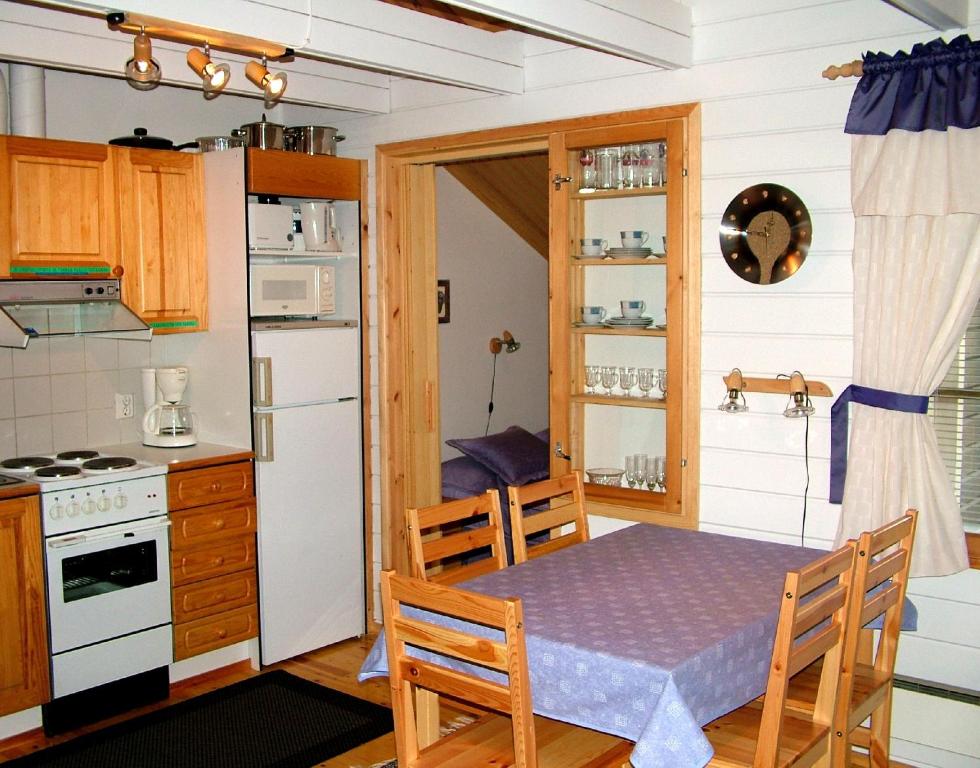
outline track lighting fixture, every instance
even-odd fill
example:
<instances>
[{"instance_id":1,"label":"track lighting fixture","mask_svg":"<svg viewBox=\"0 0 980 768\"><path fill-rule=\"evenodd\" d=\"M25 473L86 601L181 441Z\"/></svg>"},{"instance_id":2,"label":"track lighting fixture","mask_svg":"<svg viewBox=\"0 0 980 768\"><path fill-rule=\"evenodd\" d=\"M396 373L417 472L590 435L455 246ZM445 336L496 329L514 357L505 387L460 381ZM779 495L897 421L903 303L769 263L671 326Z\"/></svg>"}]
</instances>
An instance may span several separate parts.
<instances>
[{"instance_id":1,"label":"track lighting fixture","mask_svg":"<svg viewBox=\"0 0 980 768\"><path fill-rule=\"evenodd\" d=\"M246 65L245 72L247 79L264 91L266 102L274 102L279 100L285 91L287 83L287 75L282 72L272 74L267 70L267 57L263 55L261 64L255 61L251 61Z\"/></svg>"},{"instance_id":2,"label":"track lighting fixture","mask_svg":"<svg viewBox=\"0 0 980 768\"><path fill-rule=\"evenodd\" d=\"M230 79L231 74L229 66L225 64L216 65L210 58L210 46L206 43L203 52L196 48L191 48L187 54L187 62L191 69L202 78L205 97L212 98L222 91Z\"/></svg>"},{"instance_id":3,"label":"track lighting fixture","mask_svg":"<svg viewBox=\"0 0 980 768\"><path fill-rule=\"evenodd\" d=\"M503 351L509 353L513 353L519 350L521 345L508 330L504 330L501 337L493 337L490 341L489 347L492 354L496 355Z\"/></svg>"},{"instance_id":4,"label":"track lighting fixture","mask_svg":"<svg viewBox=\"0 0 980 768\"><path fill-rule=\"evenodd\" d=\"M795 371L790 377L789 386L790 396L790 400L787 406L783 411L783 415L788 418L799 418L814 415L815 409L810 401L807 383L803 376L799 371Z\"/></svg>"},{"instance_id":5,"label":"track lighting fixture","mask_svg":"<svg viewBox=\"0 0 980 768\"><path fill-rule=\"evenodd\" d=\"M725 380L727 389L727 398L718 406L718 410L728 413L740 413L748 410L742 390L744 387L744 381L740 370L736 367Z\"/></svg>"},{"instance_id":6,"label":"track lighting fixture","mask_svg":"<svg viewBox=\"0 0 980 768\"><path fill-rule=\"evenodd\" d=\"M125 71L127 82L134 88L141 90L150 90L158 86L161 78L161 69L159 64L152 56L152 48L150 38L145 34L145 30L141 27L139 33L135 36L133 57L126 62Z\"/></svg>"}]
</instances>

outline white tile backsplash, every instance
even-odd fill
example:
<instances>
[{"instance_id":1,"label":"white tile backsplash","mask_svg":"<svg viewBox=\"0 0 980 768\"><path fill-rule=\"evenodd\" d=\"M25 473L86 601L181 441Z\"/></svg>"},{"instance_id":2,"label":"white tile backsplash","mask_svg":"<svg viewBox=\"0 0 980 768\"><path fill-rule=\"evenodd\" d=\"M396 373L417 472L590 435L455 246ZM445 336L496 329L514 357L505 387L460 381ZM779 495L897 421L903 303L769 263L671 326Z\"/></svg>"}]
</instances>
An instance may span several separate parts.
<instances>
[{"instance_id":1,"label":"white tile backsplash","mask_svg":"<svg viewBox=\"0 0 980 768\"><path fill-rule=\"evenodd\" d=\"M0 419L12 419L14 416L14 386L13 379L0 379Z\"/></svg>"},{"instance_id":2,"label":"white tile backsplash","mask_svg":"<svg viewBox=\"0 0 980 768\"><path fill-rule=\"evenodd\" d=\"M83 340L76 337L61 337L49 339L50 361L50 374L79 373L85 371L85 349Z\"/></svg>"},{"instance_id":3,"label":"white tile backsplash","mask_svg":"<svg viewBox=\"0 0 980 768\"><path fill-rule=\"evenodd\" d=\"M47 339L33 339L28 344L27 348L22 350L12 350L13 377L24 377L50 374L49 343Z\"/></svg>"},{"instance_id":4,"label":"white tile backsplash","mask_svg":"<svg viewBox=\"0 0 980 768\"><path fill-rule=\"evenodd\" d=\"M150 364L152 341L148 342L133 340L120 340L118 343L118 365L119 369L123 369L148 367Z\"/></svg>"},{"instance_id":5,"label":"white tile backsplash","mask_svg":"<svg viewBox=\"0 0 980 768\"><path fill-rule=\"evenodd\" d=\"M86 412L82 410L72 412L52 414L52 426L54 446L53 451L78 450L88 448L89 444Z\"/></svg>"},{"instance_id":6,"label":"white tile backsplash","mask_svg":"<svg viewBox=\"0 0 980 768\"><path fill-rule=\"evenodd\" d=\"M0 456L9 458L16 455L16 427L14 419L0 419Z\"/></svg>"},{"instance_id":7,"label":"white tile backsplash","mask_svg":"<svg viewBox=\"0 0 980 768\"><path fill-rule=\"evenodd\" d=\"M50 414L20 418L15 419L16 437L16 455L27 455L51 453L54 449L53 444L52 418Z\"/></svg>"},{"instance_id":8,"label":"white tile backsplash","mask_svg":"<svg viewBox=\"0 0 980 768\"><path fill-rule=\"evenodd\" d=\"M53 413L60 413L87 410L86 373L80 372L59 374L51 376L51 400Z\"/></svg>"},{"instance_id":9,"label":"white tile backsplash","mask_svg":"<svg viewBox=\"0 0 980 768\"><path fill-rule=\"evenodd\" d=\"M114 399L118 383L118 370L100 370L91 372L85 373L85 383L87 399L87 410L114 408Z\"/></svg>"},{"instance_id":10,"label":"white tile backsplash","mask_svg":"<svg viewBox=\"0 0 980 768\"><path fill-rule=\"evenodd\" d=\"M119 366L118 341L113 339L91 338L84 338L85 371L93 371L116 370Z\"/></svg>"},{"instance_id":11,"label":"white tile backsplash","mask_svg":"<svg viewBox=\"0 0 980 768\"><path fill-rule=\"evenodd\" d=\"M19 418L46 414L50 414L52 410L51 387L51 376L34 376L17 378L13 379L14 387L14 394L15 416Z\"/></svg>"},{"instance_id":12,"label":"white tile backsplash","mask_svg":"<svg viewBox=\"0 0 980 768\"><path fill-rule=\"evenodd\" d=\"M113 407L106 409L90 409L86 412L87 422L87 436L86 447L93 447L105 445L114 445L121 442L121 432L119 422L115 420Z\"/></svg>"},{"instance_id":13,"label":"white tile backsplash","mask_svg":"<svg viewBox=\"0 0 980 768\"><path fill-rule=\"evenodd\" d=\"M13 367L12 356L15 350L8 348L0 348L0 379L5 379L13 376Z\"/></svg>"}]
</instances>

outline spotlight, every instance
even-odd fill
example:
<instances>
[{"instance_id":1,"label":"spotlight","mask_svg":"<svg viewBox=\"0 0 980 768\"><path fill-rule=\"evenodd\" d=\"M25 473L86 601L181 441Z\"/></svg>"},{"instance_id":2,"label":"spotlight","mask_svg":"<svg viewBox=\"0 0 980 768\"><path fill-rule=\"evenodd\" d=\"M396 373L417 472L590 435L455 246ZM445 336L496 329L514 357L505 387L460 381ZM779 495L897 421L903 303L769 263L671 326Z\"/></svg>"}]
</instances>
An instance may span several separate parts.
<instances>
[{"instance_id":1,"label":"spotlight","mask_svg":"<svg viewBox=\"0 0 980 768\"><path fill-rule=\"evenodd\" d=\"M191 48L187 54L187 63L195 73L203 79L203 88L206 98L210 98L220 93L227 84L230 78L230 67L226 64L216 65L211 61L209 44L206 44L203 52L196 48Z\"/></svg>"},{"instance_id":2,"label":"spotlight","mask_svg":"<svg viewBox=\"0 0 980 768\"><path fill-rule=\"evenodd\" d=\"M789 384L790 396L790 400L782 415L788 418L800 418L814 414L815 409L810 401L807 384L802 374L798 370L791 375Z\"/></svg>"},{"instance_id":3,"label":"spotlight","mask_svg":"<svg viewBox=\"0 0 980 768\"><path fill-rule=\"evenodd\" d=\"M501 337L493 337L490 341L489 347L492 354L496 355L503 351L509 353L513 353L519 350L521 345L508 330L504 330Z\"/></svg>"},{"instance_id":4,"label":"spotlight","mask_svg":"<svg viewBox=\"0 0 980 768\"><path fill-rule=\"evenodd\" d=\"M745 403L745 396L741 393L745 387L745 383L742 379L742 372L737 368L732 368L732 372L725 377L725 382L728 387L728 397L718 406L718 410L727 413L743 413L750 408ZM743 402L738 402L740 397Z\"/></svg>"},{"instance_id":5,"label":"spotlight","mask_svg":"<svg viewBox=\"0 0 980 768\"><path fill-rule=\"evenodd\" d=\"M126 62L125 69L127 81L133 88L140 90L150 90L158 86L160 81L162 72L159 63L152 56L151 40L145 33L142 27L134 39L134 50L133 57Z\"/></svg>"},{"instance_id":6,"label":"spotlight","mask_svg":"<svg viewBox=\"0 0 980 768\"><path fill-rule=\"evenodd\" d=\"M255 61L251 61L246 65L245 72L247 79L260 88L264 90L266 101L272 102L277 101L282 97L287 85L287 77L285 73L281 72L274 74L269 73L266 65L267 61L264 55L261 64Z\"/></svg>"}]
</instances>

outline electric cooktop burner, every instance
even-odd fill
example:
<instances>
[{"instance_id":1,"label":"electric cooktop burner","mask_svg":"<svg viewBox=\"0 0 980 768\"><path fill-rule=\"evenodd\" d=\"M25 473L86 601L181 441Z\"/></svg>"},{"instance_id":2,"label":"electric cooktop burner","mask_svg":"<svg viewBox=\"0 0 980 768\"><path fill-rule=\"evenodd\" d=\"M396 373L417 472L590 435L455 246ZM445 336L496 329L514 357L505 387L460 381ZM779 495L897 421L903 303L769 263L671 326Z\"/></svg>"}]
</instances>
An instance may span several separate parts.
<instances>
[{"instance_id":1,"label":"electric cooktop burner","mask_svg":"<svg viewBox=\"0 0 980 768\"><path fill-rule=\"evenodd\" d=\"M78 467L69 465L52 465L37 469L34 473L35 477L39 478L54 479L62 479L81 475L82 471Z\"/></svg>"},{"instance_id":2,"label":"electric cooktop burner","mask_svg":"<svg viewBox=\"0 0 980 768\"><path fill-rule=\"evenodd\" d=\"M55 464L55 460L47 457L31 456L27 457L19 457L3 460L0 464L4 469L26 471L32 471L44 467L50 466Z\"/></svg>"},{"instance_id":3,"label":"electric cooktop burner","mask_svg":"<svg viewBox=\"0 0 980 768\"><path fill-rule=\"evenodd\" d=\"M82 465L82 469L89 471L114 471L135 466L137 462L135 459L127 457L101 457L85 461Z\"/></svg>"},{"instance_id":4,"label":"electric cooktop burner","mask_svg":"<svg viewBox=\"0 0 980 768\"><path fill-rule=\"evenodd\" d=\"M100 454L96 451L90 450L75 450L58 453L55 458L59 461L68 462L77 462L86 461L97 458Z\"/></svg>"}]
</instances>

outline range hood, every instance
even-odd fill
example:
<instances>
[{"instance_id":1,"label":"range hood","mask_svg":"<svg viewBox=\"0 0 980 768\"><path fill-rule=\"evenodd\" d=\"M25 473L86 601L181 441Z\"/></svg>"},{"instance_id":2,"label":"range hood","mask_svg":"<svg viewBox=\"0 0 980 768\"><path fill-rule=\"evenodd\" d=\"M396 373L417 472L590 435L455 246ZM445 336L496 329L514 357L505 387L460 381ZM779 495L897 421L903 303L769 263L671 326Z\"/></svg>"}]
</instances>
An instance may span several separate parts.
<instances>
[{"instance_id":1,"label":"range hood","mask_svg":"<svg viewBox=\"0 0 980 768\"><path fill-rule=\"evenodd\" d=\"M41 337L89 335L97 337L150 341L152 329L121 302L119 280L0 280L0 347L25 348L31 338Z\"/></svg>"}]
</instances>

